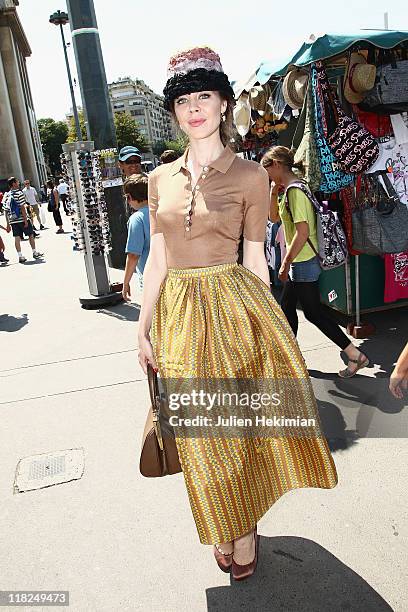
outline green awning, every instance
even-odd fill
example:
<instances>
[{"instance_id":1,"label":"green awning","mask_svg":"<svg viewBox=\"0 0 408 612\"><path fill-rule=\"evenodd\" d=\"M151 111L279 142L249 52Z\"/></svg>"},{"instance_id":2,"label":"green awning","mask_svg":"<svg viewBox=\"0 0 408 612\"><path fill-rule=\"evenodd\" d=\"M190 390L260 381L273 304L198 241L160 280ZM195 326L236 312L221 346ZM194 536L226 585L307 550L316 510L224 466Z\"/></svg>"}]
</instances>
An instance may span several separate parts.
<instances>
[{"instance_id":1,"label":"green awning","mask_svg":"<svg viewBox=\"0 0 408 612\"><path fill-rule=\"evenodd\" d=\"M289 65L305 66L313 62L330 58L341 54L361 41L363 47L367 47L367 43L379 48L390 49L408 40L408 31L380 30L362 30L355 33L342 35L338 34L326 34L318 38L312 43L304 43L295 55L284 64L277 65L272 62L262 62L256 72L256 76L259 83L263 84L267 82L271 76L282 76L286 74L287 69Z\"/></svg>"}]
</instances>

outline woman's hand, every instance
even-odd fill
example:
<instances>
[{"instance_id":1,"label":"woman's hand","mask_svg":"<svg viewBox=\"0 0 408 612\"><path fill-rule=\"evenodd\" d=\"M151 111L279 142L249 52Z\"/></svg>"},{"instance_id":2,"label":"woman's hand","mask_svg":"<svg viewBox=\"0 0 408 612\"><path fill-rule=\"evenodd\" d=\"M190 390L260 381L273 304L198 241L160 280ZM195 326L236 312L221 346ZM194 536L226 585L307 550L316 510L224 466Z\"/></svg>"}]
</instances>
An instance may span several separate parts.
<instances>
[{"instance_id":1,"label":"woman's hand","mask_svg":"<svg viewBox=\"0 0 408 612\"><path fill-rule=\"evenodd\" d=\"M389 389L392 395L397 399L404 399L404 391L407 391L408 387L408 372L401 373L395 369L391 375L389 383Z\"/></svg>"},{"instance_id":2,"label":"woman's hand","mask_svg":"<svg viewBox=\"0 0 408 612\"><path fill-rule=\"evenodd\" d=\"M158 369L156 363L154 359L152 346L150 340L150 338L146 336L141 336L143 337L139 337L139 351L138 356L139 362L142 368L144 373L147 374L147 364L149 363L157 373Z\"/></svg>"},{"instance_id":3,"label":"woman's hand","mask_svg":"<svg viewBox=\"0 0 408 612\"><path fill-rule=\"evenodd\" d=\"M389 389L392 395L397 399L403 399L404 393L402 393L408 389L408 342L399 357L390 378Z\"/></svg>"},{"instance_id":4,"label":"woman's hand","mask_svg":"<svg viewBox=\"0 0 408 612\"><path fill-rule=\"evenodd\" d=\"M123 285L122 292L122 296L124 300L124 301L129 302L131 301L131 294L130 285L128 282L124 282Z\"/></svg>"},{"instance_id":5,"label":"woman's hand","mask_svg":"<svg viewBox=\"0 0 408 612\"><path fill-rule=\"evenodd\" d=\"M285 259L284 259L281 265L278 275L279 281L280 279L282 283L287 281L289 276L290 262Z\"/></svg>"}]
</instances>

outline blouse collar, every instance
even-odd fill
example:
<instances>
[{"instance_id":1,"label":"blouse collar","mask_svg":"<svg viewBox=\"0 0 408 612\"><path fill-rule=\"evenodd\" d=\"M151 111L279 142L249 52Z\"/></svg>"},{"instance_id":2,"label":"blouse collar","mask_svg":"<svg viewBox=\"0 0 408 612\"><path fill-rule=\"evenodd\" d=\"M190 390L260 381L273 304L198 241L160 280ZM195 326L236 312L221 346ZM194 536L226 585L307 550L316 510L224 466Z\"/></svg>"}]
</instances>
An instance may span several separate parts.
<instances>
[{"instance_id":1,"label":"blouse collar","mask_svg":"<svg viewBox=\"0 0 408 612\"><path fill-rule=\"evenodd\" d=\"M236 156L234 152L227 146L226 146L220 156L212 162L207 165L224 174L228 171L232 164ZM173 176L180 172L183 169L187 171L187 157L189 148L188 146L183 155L179 158L173 162L171 172Z\"/></svg>"}]
</instances>

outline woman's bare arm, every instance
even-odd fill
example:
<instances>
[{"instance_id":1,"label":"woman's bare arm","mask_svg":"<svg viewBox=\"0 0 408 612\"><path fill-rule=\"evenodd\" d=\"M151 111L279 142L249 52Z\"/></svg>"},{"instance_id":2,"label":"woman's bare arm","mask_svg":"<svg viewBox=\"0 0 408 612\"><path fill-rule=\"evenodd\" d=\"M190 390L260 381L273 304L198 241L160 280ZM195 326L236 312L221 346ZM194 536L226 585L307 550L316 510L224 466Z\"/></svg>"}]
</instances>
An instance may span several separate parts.
<instances>
[{"instance_id":1,"label":"woman's bare arm","mask_svg":"<svg viewBox=\"0 0 408 612\"><path fill-rule=\"evenodd\" d=\"M272 183L270 191L270 200L269 219L274 223L279 222L280 218L278 204L278 196L279 186Z\"/></svg>"},{"instance_id":2,"label":"woman's bare arm","mask_svg":"<svg viewBox=\"0 0 408 612\"><path fill-rule=\"evenodd\" d=\"M154 360L150 339L150 332L153 316L154 308L160 292L161 285L166 277L168 268L166 254L164 237L162 233L158 233L151 236L150 251L145 267L143 277L143 288L142 303L139 321L138 337L139 351L139 361L145 373L147 373L147 361L157 370L157 365Z\"/></svg>"},{"instance_id":3,"label":"woman's bare arm","mask_svg":"<svg viewBox=\"0 0 408 612\"><path fill-rule=\"evenodd\" d=\"M243 266L255 274L270 288L270 281L269 272L264 251L264 242L258 242L250 241L244 238L243 253Z\"/></svg>"}]
</instances>

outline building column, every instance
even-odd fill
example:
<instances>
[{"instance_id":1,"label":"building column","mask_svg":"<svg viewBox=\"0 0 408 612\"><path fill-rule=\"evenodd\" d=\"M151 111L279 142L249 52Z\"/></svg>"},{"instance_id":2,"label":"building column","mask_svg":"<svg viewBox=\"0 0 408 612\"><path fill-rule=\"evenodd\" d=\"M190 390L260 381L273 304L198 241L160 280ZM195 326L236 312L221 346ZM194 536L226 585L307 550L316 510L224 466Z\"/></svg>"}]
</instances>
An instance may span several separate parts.
<instances>
[{"instance_id":1,"label":"building column","mask_svg":"<svg viewBox=\"0 0 408 612\"><path fill-rule=\"evenodd\" d=\"M27 111L21 79L22 79L17 53L18 53L10 27L0 27L0 53L2 57L5 77L7 84L14 122L15 130L21 162L22 170L22 175L18 178L30 178L36 186L40 183L36 164L35 154L32 141L31 128L28 117Z\"/></svg>"},{"instance_id":2,"label":"building column","mask_svg":"<svg viewBox=\"0 0 408 612\"><path fill-rule=\"evenodd\" d=\"M23 174L20 158L18 151L18 144L15 131L12 111L4 69L1 50L0 48L0 181L14 175L21 178ZM2 38L5 27L0 27L0 39Z\"/></svg>"}]
</instances>

